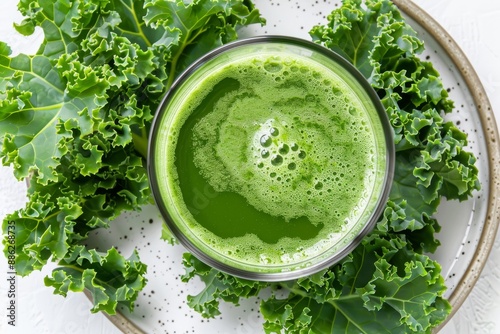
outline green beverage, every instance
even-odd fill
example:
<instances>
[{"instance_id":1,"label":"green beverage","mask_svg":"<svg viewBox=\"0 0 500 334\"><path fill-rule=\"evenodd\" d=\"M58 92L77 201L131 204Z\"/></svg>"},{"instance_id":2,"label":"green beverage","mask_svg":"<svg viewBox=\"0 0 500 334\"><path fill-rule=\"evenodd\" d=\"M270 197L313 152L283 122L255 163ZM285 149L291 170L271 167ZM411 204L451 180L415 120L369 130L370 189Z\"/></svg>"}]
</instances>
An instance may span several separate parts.
<instances>
[{"instance_id":1,"label":"green beverage","mask_svg":"<svg viewBox=\"0 0 500 334\"><path fill-rule=\"evenodd\" d=\"M360 234L366 233L387 189L388 158L387 131L373 98L351 73L324 55L312 53L295 45L250 43L220 54L199 65L170 93L155 124L152 140L153 190L161 208L175 233L188 248L222 270L236 269L235 274L257 273L256 278L271 279L273 273L280 277L289 272L310 272L304 268L326 266L334 255L351 247Z\"/></svg>"}]
</instances>

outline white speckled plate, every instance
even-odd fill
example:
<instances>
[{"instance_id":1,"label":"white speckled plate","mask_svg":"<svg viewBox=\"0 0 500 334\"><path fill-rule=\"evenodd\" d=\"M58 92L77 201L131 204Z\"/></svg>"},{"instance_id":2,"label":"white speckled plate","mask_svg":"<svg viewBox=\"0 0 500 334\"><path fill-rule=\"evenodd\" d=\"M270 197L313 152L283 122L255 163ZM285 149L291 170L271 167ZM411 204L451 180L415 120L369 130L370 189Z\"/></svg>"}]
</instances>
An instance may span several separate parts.
<instances>
[{"instance_id":1,"label":"white speckled plate","mask_svg":"<svg viewBox=\"0 0 500 334\"><path fill-rule=\"evenodd\" d=\"M442 246L432 256L442 264L444 277L449 288L446 294L456 310L468 295L480 274L492 245L500 219L499 197L500 181L500 157L499 138L491 108L481 84L466 58L444 30L409 0L393 0L407 14L410 24L420 33L426 44L427 50L424 56L429 58L440 72L456 108L449 118L469 135L469 148L477 155L482 187L470 200L463 202L442 202L437 217L443 228L439 236ZM227 304L221 304L222 316L207 321L188 307L186 301L187 295L197 293L202 286L199 282L182 283L179 276L183 273L182 254L185 250L180 246L172 246L160 240L162 220L155 207L147 206L142 212L125 214L107 230L97 231L90 242L104 251L113 244L126 256L131 253L133 248L137 248L143 261L148 264L148 285L138 298L133 314L123 309L118 316L108 317L125 333L262 333L262 319L259 313L259 299L255 298L243 301L238 307ZM313 25L326 22L326 17L341 1L313 0L253 0L267 19L266 27L251 27L241 34L242 37L261 34L276 34L291 35L309 39L308 32Z\"/></svg>"},{"instance_id":2,"label":"white speckled plate","mask_svg":"<svg viewBox=\"0 0 500 334\"><path fill-rule=\"evenodd\" d=\"M469 149L476 154L482 188L470 200L463 202L442 202L437 217L442 226L439 238L443 245L432 256L441 263L448 288L446 295L456 310L467 296L478 277L493 243L500 217L499 206L496 200L500 183L498 134L490 105L481 84L466 58L446 32L424 12L410 1L393 0L406 14L410 23L419 33L426 44L427 51L423 56L431 60L441 74L443 81L455 103L455 110L447 117L469 136ZM114 224L110 230L102 231L93 239L103 249L115 244L124 254L130 253L133 247L137 247L143 260L149 265L147 287L138 299L133 313L122 310L120 315L109 318L124 332L137 333L262 333L262 326L258 298L243 301L239 308L226 304L221 305L222 316L209 320L203 319L186 305L186 295L197 293L202 286L196 282L185 284L178 278L183 272L181 261L182 254L185 250L180 246L171 246L160 240L162 219L155 207L145 207L142 213L131 213L122 217L121 222ZM291 35L308 39L308 31L315 24L326 22L326 16L339 5L338 1L284 1L255 0L256 5L267 19L266 27L252 27L241 33L241 37L263 34L278 34Z\"/></svg>"}]
</instances>

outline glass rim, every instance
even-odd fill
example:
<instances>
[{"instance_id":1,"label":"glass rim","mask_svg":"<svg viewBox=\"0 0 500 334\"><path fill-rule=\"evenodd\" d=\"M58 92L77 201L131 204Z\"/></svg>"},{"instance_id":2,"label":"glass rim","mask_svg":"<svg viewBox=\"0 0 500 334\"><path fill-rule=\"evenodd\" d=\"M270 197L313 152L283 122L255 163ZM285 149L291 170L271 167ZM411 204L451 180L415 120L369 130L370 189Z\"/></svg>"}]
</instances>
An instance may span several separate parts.
<instances>
[{"instance_id":1,"label":"glass rim","mask_svg":"<svg viewBox=\"0 0 500 334\"><path fill-rule=\"evenodd\" d=\"M328 267L340 261L355 249L366 235L373 230L386 205L392 183L395 165L395 148L392 128L386 111L376 92L364 76L347 60L336 52L314 42L294 37L277 35L263 35L237 40L218 47L202 56L189 66L178 76L164 96L156 111L150 130L148 145L147 170L153 199L168 227L183 246L197 258L208 265L223 272L246 279L271 282L291 280L310 275ZM315 262L311 265L288 271L266 272L246 270L229 265L211 256L200 249L180 230L163 201L156 173L155 154L157 144L155 140L160 130L160 124L167 109L171 98L187 79L200 67L210 60L237 47L265 43L288 44L320 53L339 65L351 75L368 96L376 111L383 129L386 155L385 173L382 180L383 184L377 200L367 220L354 238L345 245L331 255L317 262L313 260L320 255L311 256L303 261ZM282 267L276 264L276 268ZM284 269L289 266L283 265Z\"/></svg>"}]
</instances>

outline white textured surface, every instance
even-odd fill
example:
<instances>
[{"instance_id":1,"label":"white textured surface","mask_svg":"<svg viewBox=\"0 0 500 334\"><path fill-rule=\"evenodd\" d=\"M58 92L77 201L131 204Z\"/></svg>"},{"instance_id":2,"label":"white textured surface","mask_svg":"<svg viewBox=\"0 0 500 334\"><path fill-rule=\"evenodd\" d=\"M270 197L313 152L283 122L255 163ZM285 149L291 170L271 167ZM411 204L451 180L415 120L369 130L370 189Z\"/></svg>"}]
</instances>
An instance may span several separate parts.
<instances>
[{"instance_id":1,"label":"white textured surface","mask_svg":"<svg viewBox=\"0 0 500 334\"><path fill-rule=\"evenodd\" d=\"M500 17L500 0L477 0L473 2L466 0L414 0L418 4L439 22L446 29L462 48L478 73L490 99L498 124L500 124L500 42L498 42L498 21ZM73 294L65 298L52 295L51 290L42 286L42 281L49 268L45 272L35 273L26 278L18 278L17 282L18 300L18 326L14 329L7 325L4 311L0 311L0 333L48 333L52 334L67 333L77 334L120 333L102 314L89 314L90 303L83 294ZM444 334L500 333L500 239L498 238L479 281L469 297L443 330ZM9 168L1 167L0 172L0 217L22 205L24 200L23 184L15 181ZM16 0L2 0L0 7L0 40L6 40L13 45L20 42L15 35L6 32L4 23L14 20L12 15ZM0 310L4 310L6 303L6 269L5 257L0 256ZM258 320L249 317L239 320L245 324L246 333L260 333ZM311 0L295 0L301 4Z\"/></svg>"}]
</instances>

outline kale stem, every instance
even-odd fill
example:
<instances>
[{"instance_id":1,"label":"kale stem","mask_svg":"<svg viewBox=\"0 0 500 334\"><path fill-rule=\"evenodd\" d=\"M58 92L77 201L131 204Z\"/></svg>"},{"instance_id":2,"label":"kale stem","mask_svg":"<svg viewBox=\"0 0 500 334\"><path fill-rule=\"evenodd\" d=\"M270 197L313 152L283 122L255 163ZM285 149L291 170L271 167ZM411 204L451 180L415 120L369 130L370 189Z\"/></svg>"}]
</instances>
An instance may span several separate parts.
<instances>
[{"instance_id":1,"label":"kale stem","mask_svg":"<svg viewBox=\"0 0 500 334\"><path fill-rule=\"evenodd\" d=\"M84 272L84 268L80 267L79 267L75 265L64 263L60 263L57 265L61 266L58 268L63 269L72 269L78 271L82 273Z\"/></svg>"},{"instance_id":2,"label":"kale stem","mask_svg":"<svg viewBox=\"0 0 500 334\"><path fill-rule=\"evenodd\" d=\"M305 298L312 298L315 296L314 295L298 287L294 284L295 285L289 285L286 283L280 283L276 285L276 286L293 294ZM345 294L329 300L324 302L330 304L337 308L338 308L336 302L346 300L360 298L359 295L355 294L356 293L352 293L350 294Z\"/></svg>"},{"instance_id":3,"label":"kale stem","mask_svg":"<svg viewBox=\"0 0 500 334\"><path fill-rule=\"evenodd\" d=\"M173 58L171 62L171 67L168 79L166 86L166 90L170 89L174 81L177 67L177 62L183 51L185 46L184 46L180 48L180 49L177 53Z\"/></svg>"},{"instance_id":4,"label":"kale stem","mask_svg":"<svg viewBox=\"0 0 500 334\"><path fill-rule=\"evenodd\" d=\"M132 132L133 143L136 150L143 158L147 159L148 151L148 136L145 128L141 128L141 134L138 134L134 132Z\"/></svg>"},{"instance_id":5,"label":"kale stem","mask_svg":"<svg viewBox=\"0 0 500 334\"><path fill-rule=\"evenodd\" d=\"M167 90L171 87L176 76L177 68L177 64L180 57L183 53L186 47L194 42L196 38L197 38L208 29L207 28L200 29L193 35L193 31L187 31L184 39L185 40L178 44L182 45L181 46L172 59L170 72L166 86Z\"/></svg>"},{"instance_id":6,"label":"kale stem","mask_svg":"<svg viewBox=\"0 0 500 334\"><path fill-rule=\"evenodd\" d=\"M298 295L302 297L307 297L309 296L307 292L297 287L297 285L290 282L281 282L276 284L275 283L275 288L284 290L291 294Z\"/></svg>"}]
</instances>

